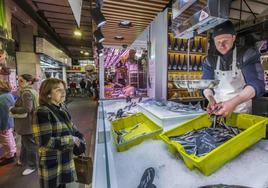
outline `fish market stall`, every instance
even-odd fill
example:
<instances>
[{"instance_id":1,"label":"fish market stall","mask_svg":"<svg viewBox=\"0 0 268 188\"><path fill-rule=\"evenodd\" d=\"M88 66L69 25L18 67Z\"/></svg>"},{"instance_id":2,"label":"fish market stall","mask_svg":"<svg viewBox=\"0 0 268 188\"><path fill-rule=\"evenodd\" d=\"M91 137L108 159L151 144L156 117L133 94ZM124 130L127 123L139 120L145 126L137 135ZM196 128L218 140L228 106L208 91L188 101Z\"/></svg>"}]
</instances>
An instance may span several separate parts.
<instances>
[{"instance_id":1,"label":"fish market stall","mask_svg":"<svg viewBox=\"0 0 268 188\"><path fill-rule=\"evenodd\" d=\"M125 109L123 107L132 105L136 102L137 106L131 107L133 111L139 112L140 104L136 98L127 104L124 100L108 101L100 102L98 114L97 131L94 164L93 181L92 188L110 187L114 188L137 187L146 187L143 183L160 188L167 188L183 187L187 188L218 184L237 185L258 188L263 188L268 187L268 176L267 172L268 166L268 140L263 139L251 146L239 155L230 160L216 171L207 176L195 168L191 170L186 165L183 160L179 159L179 155L175 155L171 153L168 146L163 140L155 138L143 139L141 143L136 143L125 149L119 153L114 139L112 122L108 120L109 114L106 112L117 112L118 108ZM180 128L179 124L183 124L184 121L178 121L177 125L171 126L167 124L169 130L164 133L164 135L169 134L170 131ZM230 150L218 156L219 159L236 151L230 146ZM127 130L132 133L139 129ZM238 134L240 130L233 130ZM142 112L148 117L146 111ZM217 160L217 156L214 160Z\"/></svg>"}]
</instances>

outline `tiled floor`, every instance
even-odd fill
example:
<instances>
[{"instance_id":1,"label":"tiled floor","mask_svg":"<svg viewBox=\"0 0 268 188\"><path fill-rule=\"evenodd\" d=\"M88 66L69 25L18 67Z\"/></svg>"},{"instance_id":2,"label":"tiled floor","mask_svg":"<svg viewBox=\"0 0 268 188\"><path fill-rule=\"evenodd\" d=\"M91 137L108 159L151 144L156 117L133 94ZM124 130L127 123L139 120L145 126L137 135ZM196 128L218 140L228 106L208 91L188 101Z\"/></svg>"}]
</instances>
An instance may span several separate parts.
<instances>
[{"instance_id":1,"label":"tiled floor","mask_svg":"<svg viewBox=\"0 0 268 188\"><path fill-rule=\"evenodd\" d=\"M87 98L74 98L68 105L69 110L71 114L73 122L84 135L87 141L88 155L92 157L94 156L92 152L94 151L95 137L96 127L97 101L92 101ZM0 188L39 188L38 177L37 171L29 176L21 176L22 172L24 169L15 165L15 163L0 167ZM90 186L86 186L83 184L79 184L74 182L74 183L68 185L67 188L89 188Z\"/></svg>"}]
</instances>

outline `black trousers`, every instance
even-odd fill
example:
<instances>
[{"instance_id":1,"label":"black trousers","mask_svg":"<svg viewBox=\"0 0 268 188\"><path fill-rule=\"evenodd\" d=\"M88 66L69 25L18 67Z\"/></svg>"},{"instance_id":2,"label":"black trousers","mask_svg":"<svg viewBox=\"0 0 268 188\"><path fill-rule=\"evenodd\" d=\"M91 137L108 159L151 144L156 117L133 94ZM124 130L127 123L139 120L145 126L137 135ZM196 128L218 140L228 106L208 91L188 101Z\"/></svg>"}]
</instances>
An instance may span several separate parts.
<instances>
[{"instance_id":1,"label":"black trousers","mask_svg":"<svg viewBox=\"0 0 268 188\"><path fill-rule=\"evenodd\" d=\"M32 134L28 134L30 135L21 135L21 145L20 160L22 163L33 169L37 168L37 147L36 145Z\"/></svg>"}]
</instances>

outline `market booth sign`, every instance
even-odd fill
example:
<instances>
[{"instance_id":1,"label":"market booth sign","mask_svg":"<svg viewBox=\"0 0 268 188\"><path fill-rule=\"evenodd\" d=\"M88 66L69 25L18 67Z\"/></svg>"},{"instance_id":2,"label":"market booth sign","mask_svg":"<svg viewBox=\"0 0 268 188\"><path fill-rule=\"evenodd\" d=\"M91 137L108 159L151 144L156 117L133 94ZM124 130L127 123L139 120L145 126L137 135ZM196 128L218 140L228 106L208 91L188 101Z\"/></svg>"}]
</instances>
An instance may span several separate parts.
<instances>
[{"instance_id":1,"label":"market booth sign","mask_svg":"<svg viewBox=\"0 0 268 188\"><path fill-rule=\"evenodd\" d=\"M35 52L38 53L44 54L50 57L66 66L71 66L71 58L67 55L61 50L56 47L48 41L45 39L40 37L36 37L35 40Z\"/></svg>"}]
</instances>

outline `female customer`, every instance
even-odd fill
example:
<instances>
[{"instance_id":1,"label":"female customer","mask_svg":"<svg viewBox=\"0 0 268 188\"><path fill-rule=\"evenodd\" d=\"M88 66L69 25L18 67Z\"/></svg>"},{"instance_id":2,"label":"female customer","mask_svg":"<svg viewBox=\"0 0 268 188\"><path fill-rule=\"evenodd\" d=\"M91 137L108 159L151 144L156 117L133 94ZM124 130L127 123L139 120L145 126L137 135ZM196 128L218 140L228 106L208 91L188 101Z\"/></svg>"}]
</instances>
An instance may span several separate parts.
<instances>
[{"instance_id":1,"label":"female customer","mask_svg":"<svg viewBox=\"0 0 268 188\"><path fill-rule=\"evenodd\" d=\"M0 143L2 144L4 152L4 156L1 158L0 162L0 166L2 166L11 163L15 161L16 147L14 136L13 137L14 119L10 117L9 116L9 108L15 105L15 101L13 97L10 93L11 89L10 83L4 80L0 80Z\"/></svg>"},{"instance_id":2,"label":"female customer","mask_svg":"<svg viewBox=\"0 0 268 188\"><path fill-rule=\"evenodd\" d=\"M73 149L74 145L80 146L80 139L83 139L82 134L78 132L71 121L70 116L67 111L63 106L66 95L66 85L62 80L55 78L51 78L42 82L39 93L40 98L39 101L40 106L38 108L35 114L33 128L35 140L39 148L39 172L41 188L48 188L65 187L65 184L74 181L74 172Z\"/></svg>"},{"instance_id":3,"label":"female customer","mask_svg":"<svg viewBox=\"0 0 268 188\"><path fill-rule=\"evenodd\" d=\"M37 156L36 145L34 141L32 129L32 118L34 110L38 107L38 93L31 86L37 81L32 75L26 74L22 74L24 75L19 76L18 83L19 89L18 93L18 97L14 107L10 109L11 115L15 121L15 130L17 134L21 135L21 145L20 158L18 162L19 166L21 164L26 165L26 169L23 171L22 175L28 175L35 171L37 164Z\"/></svg>"}]
</instances>

